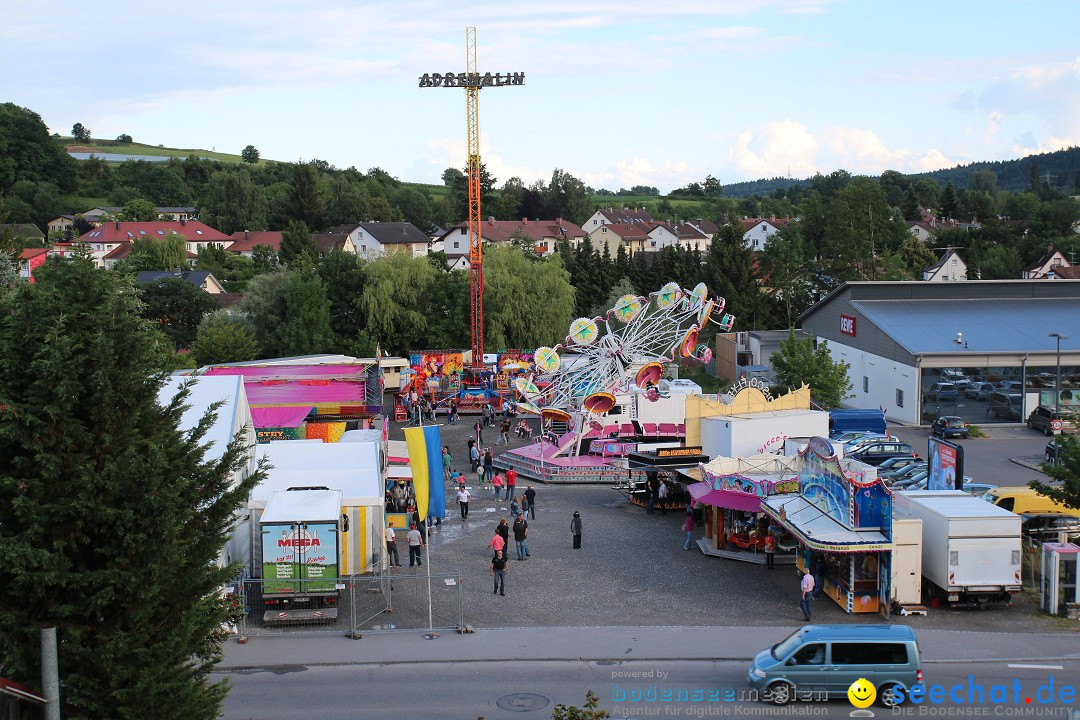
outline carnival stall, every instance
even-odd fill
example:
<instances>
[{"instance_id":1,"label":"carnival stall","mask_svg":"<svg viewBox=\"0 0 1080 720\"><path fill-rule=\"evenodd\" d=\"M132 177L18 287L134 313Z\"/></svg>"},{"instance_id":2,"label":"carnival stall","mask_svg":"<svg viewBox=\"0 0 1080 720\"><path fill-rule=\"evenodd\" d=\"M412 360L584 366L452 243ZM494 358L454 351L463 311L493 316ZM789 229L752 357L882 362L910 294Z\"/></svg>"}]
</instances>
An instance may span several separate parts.
<instances>
[{"instance_id":1,"label":"carnival stall","mask_svg":"<svg viewBox=\"0 0 1080 720\"><path fill-rule=\"evenodd\" d=\"M877 476L873 468L851 460L839 460L828 440L815 436L800 455L798 491L768 496L761 501L761 509L775 522L798 540L804 550L796 559L800 571L809 566L825 593L849 613L880 612L887 614L889 609L893 498L890 490Z\"/></svg>"},{"instance_id":2,"label":"carnival stall","mask_svg":"<svg viewBox=\"0 0 1080 720\"><path fill-rule=\"evenodd\" d=\"M705 506L706 535L697 543L705 554L748 562L765 563L764 550L767 538L772 535L776 546L775 563L793 565L798 542L784 527L771 522L760 506L764 499L775 494L797 492L800 458L774 455L735 458L719 457L695 468L699 481L689 486L689 491L695 502Z\"/></svg>"}]
</instances>

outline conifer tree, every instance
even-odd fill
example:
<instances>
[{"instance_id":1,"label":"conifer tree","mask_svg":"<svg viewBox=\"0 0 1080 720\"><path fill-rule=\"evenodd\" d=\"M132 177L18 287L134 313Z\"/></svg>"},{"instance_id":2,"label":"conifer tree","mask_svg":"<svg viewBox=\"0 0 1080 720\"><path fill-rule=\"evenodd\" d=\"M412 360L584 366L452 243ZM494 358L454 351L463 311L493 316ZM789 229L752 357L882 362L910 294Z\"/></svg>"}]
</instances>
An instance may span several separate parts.
<instances>
[{"instance_id":1,"label":"conifer tree","mask_svg":"<svg viewBox=\"0 0 1080 720\"><path fill-rule=\"evenodd\" d=\"M6 676L35 687L40 676L39 627L57 627L63 716L67 718L217 718L227 687L208 680L220 655L221 629L230 609L219 591L235 570L217 563L239 505L262 474L236 480L247 459L238 439L208 460L204 438L214 415L210 409L193 431L180 431L184 395L163 407L157 401L164 374L154 368L159 356L152 325L140 317L135 291L123 276L95 269L88 259L46 263L34 273L37 281L0 296L0 553L0 663Z\"/></svg>"}]
</instances>

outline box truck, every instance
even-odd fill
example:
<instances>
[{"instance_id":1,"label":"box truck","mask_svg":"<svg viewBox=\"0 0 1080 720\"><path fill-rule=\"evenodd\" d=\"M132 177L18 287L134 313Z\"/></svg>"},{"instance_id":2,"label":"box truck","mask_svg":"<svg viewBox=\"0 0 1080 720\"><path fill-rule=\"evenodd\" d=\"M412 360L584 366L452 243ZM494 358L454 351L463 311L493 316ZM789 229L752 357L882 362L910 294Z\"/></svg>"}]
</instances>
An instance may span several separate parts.
<instances>
[{"instance_id":1,"label":"box truck","mask_svg":"<svg viewBox=\"0 0 1080 720\"><path fill-rule=\"evenodd\" d=\"M264 624L307 622L336 622L338 610L340 551L339 534L348 531L348 518L342 514L342 492L323 488L290 488L273 494L262 513L259 523L261 557L254 567L261 584L255 607L261 609Z\"/></svg>"},{"instance_id":2,"label":"box truck","mask_svg":"<svg viewBox=\"0 0 1080 720\"><path fill-rule=\"evenodd\" d=\"M925 580L924 587L932 606L944 602L977 605L1007 601L1021 589L1021 517L959 490L898 492L894 496L894 518L914 517L922 520L922 573Z\"/></svg>"}]
</instances>

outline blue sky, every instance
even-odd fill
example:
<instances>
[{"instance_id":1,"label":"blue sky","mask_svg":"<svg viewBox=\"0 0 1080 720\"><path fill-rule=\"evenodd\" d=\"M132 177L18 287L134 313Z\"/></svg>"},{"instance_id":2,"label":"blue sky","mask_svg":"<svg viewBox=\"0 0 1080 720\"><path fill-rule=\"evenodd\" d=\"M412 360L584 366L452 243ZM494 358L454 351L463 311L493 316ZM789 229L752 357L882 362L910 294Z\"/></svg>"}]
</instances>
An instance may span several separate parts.
<instances>
[{"instance_id":1,"label":"blue sky","mask_svg":"<svg viewBox=\"0 0 1080 720\"><path fill-rule=\"evenodd\" d=\"M101 139L128 133L140 142L236 152L253 143L265 158L287 161L320 158L340 167L381 167L402 180L437 183L444 168L465 166L465 99L463 89L418 89L418 77L425 72L465 71L465 26L476 26L481 72L525 71L525 86L483 90L480 97L481 156L500 183L514 175L531 184L561 167L597 189L652 185L664 192L712 174L723 183L845 169L853 173L916 172L984 160L1010 159L1080 144L1080 4L1071 0L894 2L863 0L554 0L542 3L331 0L247 3L194 0L179 4L118 1L5 0L0 7L0 98L37 111L51 129L65 135L79 121Z\"/></svg>"}]
</instances>

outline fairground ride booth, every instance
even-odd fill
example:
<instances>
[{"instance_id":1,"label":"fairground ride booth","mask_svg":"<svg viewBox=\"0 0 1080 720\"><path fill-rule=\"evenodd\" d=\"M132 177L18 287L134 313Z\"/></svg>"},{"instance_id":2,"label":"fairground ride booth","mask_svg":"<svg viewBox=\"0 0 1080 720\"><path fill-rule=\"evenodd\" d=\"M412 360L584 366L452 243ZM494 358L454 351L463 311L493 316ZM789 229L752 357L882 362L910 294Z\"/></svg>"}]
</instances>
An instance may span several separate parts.
<instances>
[{"instance_id":1,"label":"fairground ride booth","mask_svg":"<svg viewBox=\"0 0 1080 720\"><path fill-rule=\"evenodd\" d=\"M815 577L823 582L824 592L849 613L880 612L888 617L890 594L893 498L891 492L877 476L874 468L855 461L837 459L830 442L815 436L800 453L798 492L772 495L761 500L761 509L799 541L803 549L797 559L798 570L810 567Z\"/></svg>"},{"instance_id":2,"label":"fairground ride booth","mask_svg":"<svg viewBox=\"0 0 1080 720\"><path fill-rule=\"evenodd\" d=\"M691 497L686 485L686 478L681 476L679 470L694 467L708 460L699 447L670 446L653 448L648 450L638 449L628 453L625 458L613 458L606 464L627 470L627 482L616 487L633 503L647 508L649 495L656 496L661 480L667 485L667 498L662 502L658 497L654 504L655 509L663 511L683 511L690 506Z\"/></svg>"},{"instance_id":3,"label":"fairground ride booth","mask_svg":"<svg viewBox=\"0 0 1080 720\"><path fill-rule=\"evenodd\" d=\"M767 535L772 534L776 542L774 561L778 564L794 564L799 543L789 532L770 522L770 518L762 512L761 504L764 499L775 494L796 493L798 489L798 470L802 460L797 457L771 455L735 458L719 457L682 474L699 480L687 488L695 502L705 506L705 536L698 540L698 547L707 555L763 564L767 561L764 551Z\"/></svg>"}]
</instances>

